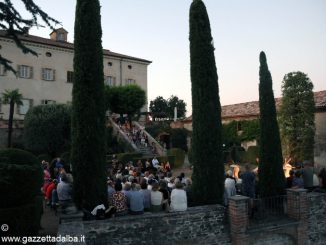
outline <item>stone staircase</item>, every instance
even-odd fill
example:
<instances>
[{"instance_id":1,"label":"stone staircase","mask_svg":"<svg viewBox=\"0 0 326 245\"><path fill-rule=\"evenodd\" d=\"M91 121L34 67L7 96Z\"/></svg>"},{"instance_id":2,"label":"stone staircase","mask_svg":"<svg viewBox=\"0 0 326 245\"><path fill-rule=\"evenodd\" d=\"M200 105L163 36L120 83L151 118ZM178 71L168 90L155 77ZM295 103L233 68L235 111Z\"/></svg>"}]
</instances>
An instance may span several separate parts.
<instances>
[{"instance_id":1,"label":"stone staircase","mask_svg":"<svg viewBox=\"0 0 326 245\"><path fill-rule=\"evenodd\" d=\"M141 125L137 122L133 121L132 123L135 129L136 130L140 130L142 134L145 134L148 140L148 145L146 146L142 144L135 144L132 139L131 134L132 136L132 133L124 127L120 127L110 116L109 118L110 124L112 125L114 133L121 140L130 145L133 150L140 153L145 157L151 158L155 156L156 155L161 156L165 154L165 149L143 128L145 127ZM155 148L153 152L153 147Z\"/></svg>"}]
</instances>

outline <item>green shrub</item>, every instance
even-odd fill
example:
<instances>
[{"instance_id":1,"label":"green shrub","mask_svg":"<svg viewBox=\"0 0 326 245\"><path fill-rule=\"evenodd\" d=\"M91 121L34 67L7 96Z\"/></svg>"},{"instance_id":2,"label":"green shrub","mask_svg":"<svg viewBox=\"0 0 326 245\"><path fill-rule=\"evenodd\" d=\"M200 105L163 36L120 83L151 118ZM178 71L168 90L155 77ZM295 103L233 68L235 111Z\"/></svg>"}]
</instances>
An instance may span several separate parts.
<instances>
[{"instance_id":1,"label":"green shrub","mask_svg":"<svg viewBox=\"0 0 326 245\"><path fill-rule=\"evenodd\" d=\"M39 194L42 183L42 179L43 173L41 165L36 157L30 153L22 150L14 149L5 149L0 151L0 193L3 194L5 193L6 196L1 198L0 208L13 207L25 204Z\"/></svg>"},{"instance_id":2,"label":"green shrub","mask_svg":"<svg viewBox=\"0 0 326 245\"><path fill-rule=\"evenodd\" d=\"M171 138L170 136L171 143L173 148L179 148L187 152L188 150L187 142L188 130L183 128L177 128L171 130Z\"/></svg>"},{"instance_id":3,"label":"green shrub","mask_svg":"<svg viewBox=\"0 0 326 245\"><path fill-rule=\"evenodd\" d=\"M40 227L40 221L42 209L42 204L43 198L40 194L40 190L42 183L43 172L40 163L36 157L30 153L19 149L5 149L0 151L0 193L3 195L0 202L0 224L8 224L9 230L5 235L18 235L22 236L31 235L36 235Z\"/></svg>"},{"instance_id":4,"label":"green shrub","mask_svg":"<svg viewBox=\"0 0 326 245\"><path fill-rule=\"evenodd\" d=\"M6 232L6 236L26 236L37 235L38 231L40 228L40 221L42 212L43 202L43 196L37 196L30 200L28 204L13 207L5 208L0 208L0 224L6 224L9 226L9 230Z\"/></svg>"},{"instance_id":5,"label":"green shrub","mask_svg":"<svg viewBox=\"0 0 326 245\"><path fill-rule=\"evenodd\" d=\"M25 117L24 124L24 140L25 148L35 153L47 153L54 157L67 150L70 146L70 141L71 135L70 131L71 121L71 107L67 105L59 104L54 104L50 105L39 105L32 108L28 111Z\"/></svg>"},{"instance_id":6,"label":"green shrub","mask_svg":"<svg viewBox=\"0 0 326 245\"><path fill-rule=\"evenodd\" d=\"M175 168L179 168L183 166L185 158L185 151L181 149L177 148L173 148L169 150L168 151L168 155L170 155L175 156L174 167Z\"/></svg>"}]
</instances>

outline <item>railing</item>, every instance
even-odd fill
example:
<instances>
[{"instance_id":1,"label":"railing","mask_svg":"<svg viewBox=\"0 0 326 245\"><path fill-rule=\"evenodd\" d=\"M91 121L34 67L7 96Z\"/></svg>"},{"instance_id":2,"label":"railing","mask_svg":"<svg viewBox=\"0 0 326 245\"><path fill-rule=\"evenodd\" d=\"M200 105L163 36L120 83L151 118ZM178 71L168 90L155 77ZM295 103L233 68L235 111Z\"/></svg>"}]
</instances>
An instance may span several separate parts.
<instances>
[{"instance_id":1,"label":"railing","mask_svg":"<svg viewBox=\"0 0 326 245\"><path fill-rule=\"evenodd\" d=\"M140 129L144 132L148 139L149 144L152 145L153 145L154 142L154 144L156 149L156 153L161 156L165 154L165 150L164 149L150 134L145 130L143 126L142 126L137 122L133 122L133 126L134 125L139 129Z\"/></svg>"},{"instance_id":2,"label":"railing","mask_svg":"<svg viewBox=\"0 0 326 245\"><path fill-rule=\"evenodd\" d=\"M109 119L109 120L112 126L115 133L116 133L118 138L122 140L131 145L131 146L133 150L138 152L139 150L137 146L132 142L122 129L120 129L120 128L114 121L110 116Z\"/></svg>"},{"instance_id":3,"label":"railing","mask_svg":"<svg viewBox=\"0 0 326 245\"><path fill-rule=\"evenodd\" d=\"M283 196L278 196L265 198L249 199L248 204L249 226L258 225L263 225L267 223L273 223L274 221L279 222L283 219L287 219L287 196L285 195Z\"/></svg>"}]
</instances>

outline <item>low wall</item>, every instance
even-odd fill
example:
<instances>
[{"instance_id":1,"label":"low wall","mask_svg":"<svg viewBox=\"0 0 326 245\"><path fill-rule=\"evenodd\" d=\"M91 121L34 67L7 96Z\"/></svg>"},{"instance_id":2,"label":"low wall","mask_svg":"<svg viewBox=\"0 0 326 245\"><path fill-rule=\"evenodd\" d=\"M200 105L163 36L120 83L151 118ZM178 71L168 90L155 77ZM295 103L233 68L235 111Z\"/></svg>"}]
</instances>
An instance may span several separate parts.
<instances>
[{"instance_id":1,"label":"low wall","mask_svg":"<svg viewBox=\"0 0 326 245\"><path fill-rule=\"evenodd\" d=\"M229 226L225 219L225 207L218 205L207 205L209 206L191 207L186 212L166 213L146 213L142 215L118 217L105 220L84 221L67 219L62 218L62 222L59 228L58 235L64 236L67 235L74 236L85 235L86 244L164 244L220 244L222 245L231 244L228 227Z\"/></svg>"},{"instance_id":2,"label":"low wall","mask_svg":"<svg viewBox=\"0 0 326 245\"><path fill-rule=\"evenodd\" d=\"M309 193L308 198L309 215L308 222L308 235L310 244L326 244L326 193L317 193L311 192L313 193Z\"/></svg>"}]
</instances>

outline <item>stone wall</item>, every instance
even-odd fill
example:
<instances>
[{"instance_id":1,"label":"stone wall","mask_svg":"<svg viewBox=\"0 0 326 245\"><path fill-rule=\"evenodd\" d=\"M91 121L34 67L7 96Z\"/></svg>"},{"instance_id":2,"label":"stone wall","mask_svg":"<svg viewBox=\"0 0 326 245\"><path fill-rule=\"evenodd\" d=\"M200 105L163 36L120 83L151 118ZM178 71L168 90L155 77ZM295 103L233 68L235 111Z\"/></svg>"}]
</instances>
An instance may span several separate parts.
<instances>
[{"instance_id":1,"label":"stone wall","mask_svg":"<svg viewBox=\"0 0 326 245\"><path fill-rule=\"evenodd\" d=\"M248 197L236 196L230 198L228 213L223 206L217 205L211 205L189 208L186 212L170 213L146 213L142 215L118 217L105 220L81 221L81 215L71 215L61 216L61 223L59 227L58 235L64 236L68 235L73 236L79 236L84 235L86 244L155 244L159 245L172 244L219 244L223 245L230 244L236 244L243 245L248 244L263 245L286 244L319 245L326 244L326 193L318 193L314 192L308 193L303 189L287 189L287 216L283 219L273 220L272 222L266 221L263 226L249 225L248 208Z\"/></svg>"},{"instance_id":2,"label":"stone wall","mask_svg":"<svg viewBox=\"0 0 326 245\"><path fill-rule=\"evenodd\" d=\"M308 206L309 208L308 213L309 211L308 228L308 233L309 241L311 245L326 244L326 193L317 193L313 192L308 195L309 204Z\"/></svg>"},{"instance_id":3,"label":"stone wall","mask_svg":"<svg viewBox=\"0 0 326 245\"><path fill-rule=\"evenodd\" d=\"M231 244L228 227L229 226L225 219L225 207L218 205L210 205L206 206L196 207L189 208L186 212L167 213L155 213L157 214L146 213L142 215L138 215L121 217L117 217L105 220L88 221L72 220L63 219L59 229L59 234L63 236L66 235L85 235L86 244L164 244L222 244Z\"/></svg>"}]
</instances>

